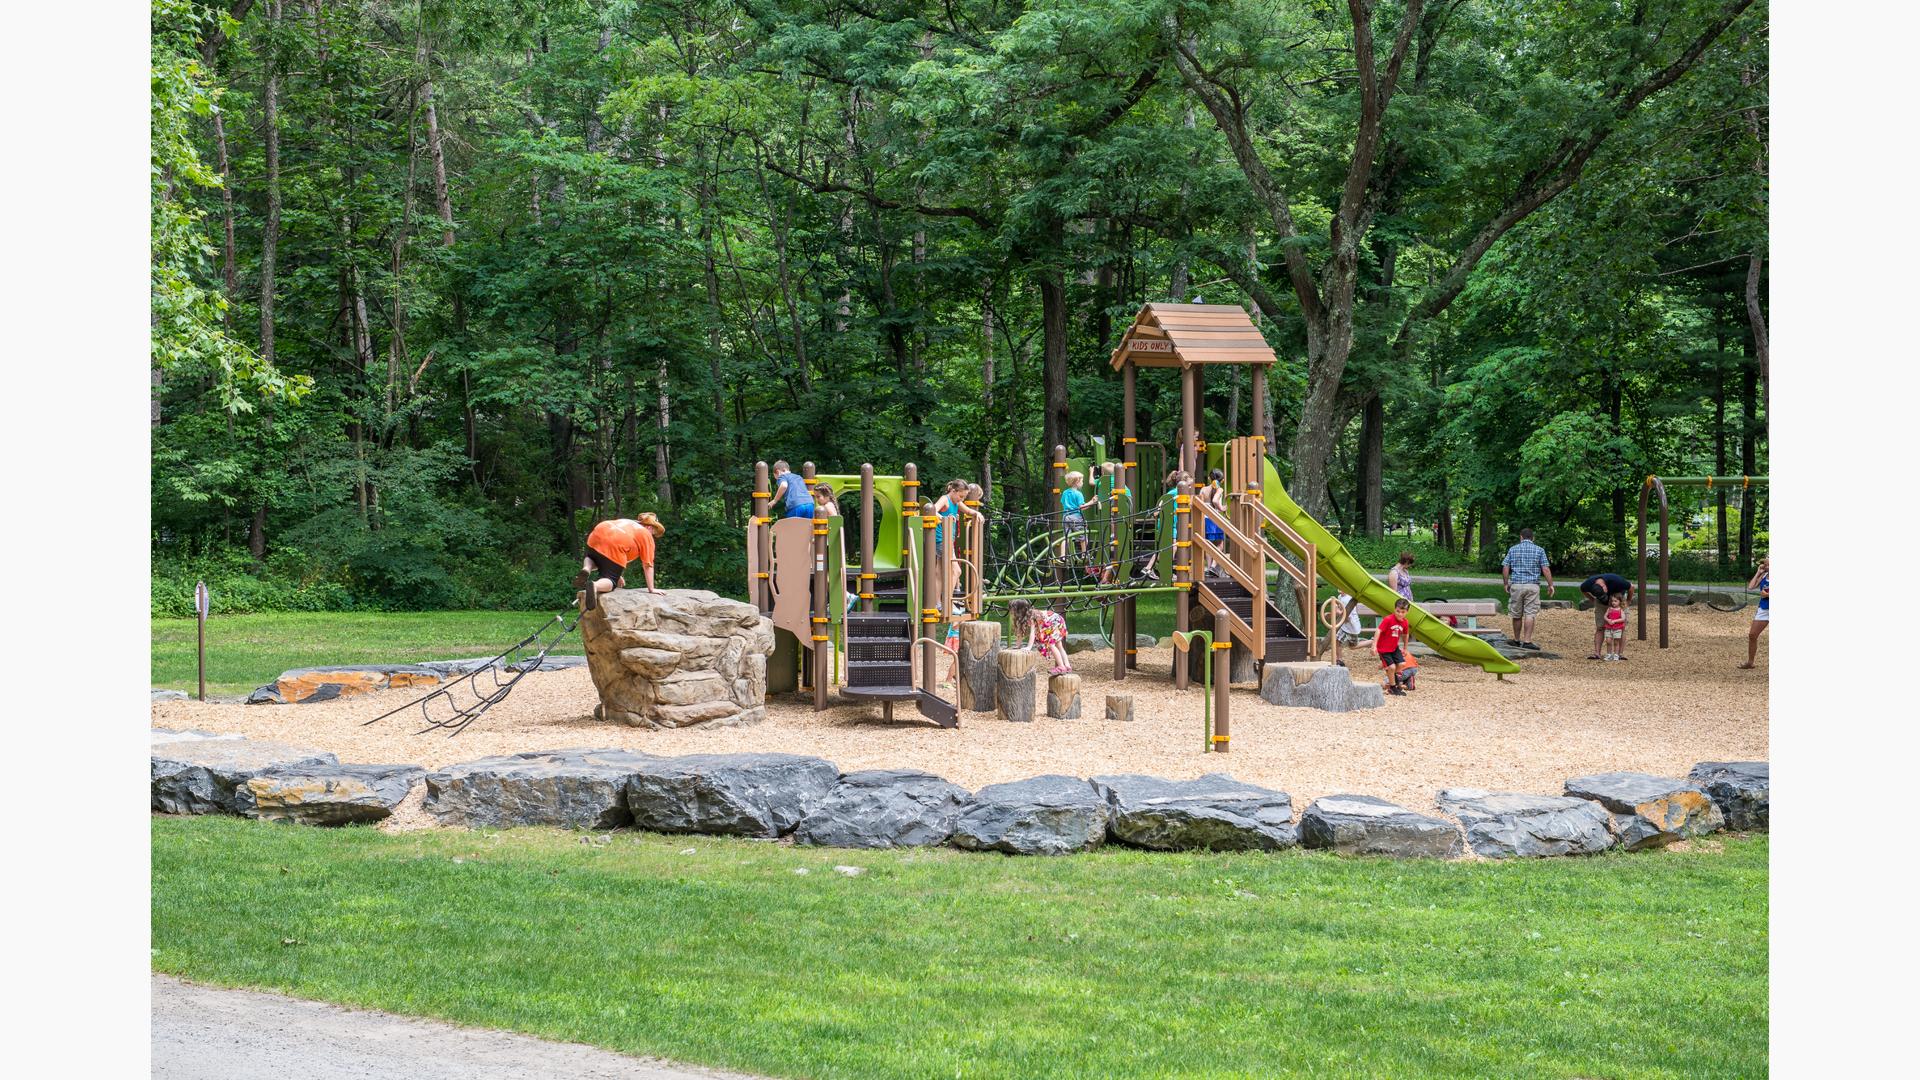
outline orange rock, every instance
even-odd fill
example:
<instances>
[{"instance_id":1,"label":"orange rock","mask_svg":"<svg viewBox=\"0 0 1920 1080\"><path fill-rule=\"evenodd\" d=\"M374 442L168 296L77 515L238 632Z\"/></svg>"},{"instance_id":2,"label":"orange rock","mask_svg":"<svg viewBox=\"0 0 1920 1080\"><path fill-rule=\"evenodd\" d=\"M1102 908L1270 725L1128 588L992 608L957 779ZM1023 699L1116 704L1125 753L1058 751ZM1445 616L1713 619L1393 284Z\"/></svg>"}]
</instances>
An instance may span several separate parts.
<instances>
[{"instance_id":1,"label":"orange rock","mask_svg":"<svg viewBox=\"0 0 1920 1080\"><path fill-rule=\"evenodd\" d=\"M388 677L388 688L430 687L438 685L441 681L438 676L429 672L395 672Z\"/></svg>"},{"instance_id":2,"label":"orange rock","mask_svg":"<svg viewBox=\"0 0 1920 1080\"><path fill-rule=\"evenodd\" d=\"M275 687L287 703L301 702L320 694L329 697L345 697L376 691L387 686L387 675L376 671L299 671L282 674ZM327 687L337 687L336 691L322 691Z\"/></svg>"}]
</instances>

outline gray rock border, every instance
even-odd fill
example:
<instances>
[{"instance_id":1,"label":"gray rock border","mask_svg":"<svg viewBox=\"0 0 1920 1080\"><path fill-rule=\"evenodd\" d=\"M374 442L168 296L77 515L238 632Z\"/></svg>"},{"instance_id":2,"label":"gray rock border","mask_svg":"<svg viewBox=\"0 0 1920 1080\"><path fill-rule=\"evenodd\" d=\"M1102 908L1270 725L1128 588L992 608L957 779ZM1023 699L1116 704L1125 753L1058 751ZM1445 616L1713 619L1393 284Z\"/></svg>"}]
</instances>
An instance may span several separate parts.
<instances>
[{"instance_id":1,"label":"gray rock border","mask_svg":"<svg viewBox=\"0 0 1920 1080\"><path fill-rule=\"evenodd\" d=\"M805 811L795 818L791 811L773 815L751 828L712 824L712 808L690 807L690 820L707 816L701 827L675 830L754 836L825 847L946 846L1007 851L1023 845L983 844L971 836L963 843L945 834L951 823L957 825L971 811L989 815L994 792L968 793L964 788L918 770L868 770L854 773L840 773L837 766L816 758L761 753L685 755L667 758L627 751L581 750L532 751L508 756L559 765L581 765L583 758L604 769L617 760L619 767L594 778L610 791L602 813L554 824L569 828L609 829L633 818L626 799L643 773L667 773L698 777L698 764L714 763L736 769L759 761L762 770L770 759L804 773L810 767L816 775L832 767L836 779L826 786L835 793L850 779L873 786L877 778L898 777L903 791L891 800L896 808L894 823L876 823L871 831L844 817L846 804L833 807L844 818L831 823L807 821L823 796L810 791L802 801ZM1413 845L1403 854L1392 844L1334 843L1331 832L1321 829L1327 839L1309 838L1314 829L1305 828L1314 804L1305 805L1290 825L1270 824L1272 843L1249 844L1271 850L1293 847L1292 835L1299 835L1300 847L1328 847L1356 854L1352 857L1431 858L1440 851L1451 851L1445 858L1563 857L1596 853L1597 850L1625 852L1648 849L1634 815L1609 807L1612 842L1602 849L1590 839L1588 842L1561 842L1561 836L1547 834L1543 844L1537 831L1517 849L1495 853L1491 844L1514 848L1510 838L1532 826L1524 815L1539 812L1540 806L1520 806L1527 801L1564 810L1573 798L1601 800L1570 791L1553 795L1442 789L1429 808L1391 807L1405 816L1429 823L1429 831L1442 822L1454 828L1454 838L1433 837L1439 843ZM232 795L233 784L273 768L328 765L341 770L360 768L352 763L331 763L332 755L319 751L299 752L297 748L230 735L152 728L154 811L157 813L242 813ZM1051 848L1048 853L1067 854L1069 851L1090 851L1107 843L1139 850L1219 850L1222 842L1201 830L1192 844L1168 846L1165 835L1129 836L1129 823L1120 818L1110 785L1117 779L1164 786L1171 792L1209 783L1264 794L1274 802L1291 799L1287 794L1233 781L1229 776L1210 774L1197 780L1171 781L1152 777L1064 777L1055 774L991 786L1001 790L1046 780L1056 786L1086 784L1088 800L1104 823L1095 837L1090 830L1083 843ZM245 776L207 775L196 760L196 798L180 799L181 745L205 741L221 744L221 750L243 760L234 771ZM933 815L934 826L908 828L898 823L900 800L946 801ZM484 759L408 774L410 785L439 782L450 773L507 760ZM1463 798L1511 800L1521 816L1514 817L1505 806L1462 816L1457 805ZM1746 801L1742 820L1766 822L1765 788L1739 792ZM1700 777L1650 778L1668 781L1674 789L1703 792ZM246 754L274 750L280 759L270 764L246 760ZM712 794L695 782L688 789L688 799L711 801ZM1694 766L1695 775L1728 768L1729 763L1704 762ZM877 785L868 794L875 804L889 802L890 793ZM1685 838L1692 839L1724 830L1725 826L1688 830ZM1331 799L1358 799L1385 807L1392 805L1368 796L1324 796ZM506 827L470 814L474 828ZM1766 762L1743 762L1730 764L1765 771ZM858 838L841 845L828 839L835 834ZM632 775L619 776L631 761ZM939 799L930 799L929 792L943 792ZM1718 806L1710 816L1719 820Z\"/></svg>"}]
</instances>

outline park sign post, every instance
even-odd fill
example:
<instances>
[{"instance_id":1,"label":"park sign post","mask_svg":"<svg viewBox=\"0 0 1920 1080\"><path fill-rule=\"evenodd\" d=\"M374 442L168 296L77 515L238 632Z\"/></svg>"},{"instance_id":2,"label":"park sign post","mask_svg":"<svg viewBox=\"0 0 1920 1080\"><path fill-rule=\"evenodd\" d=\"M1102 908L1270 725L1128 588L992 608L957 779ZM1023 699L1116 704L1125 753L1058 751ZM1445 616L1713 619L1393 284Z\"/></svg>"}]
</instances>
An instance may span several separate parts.
<instances>
[{"instance_id":1,"label":"park sign post","mask_svg":"<svg viewBox=\"0 0 1920 1080\"><path fill-rule=\"evenodd\" d=\"M198 700L204 702L206 698L205 657L205 627L210 605L210 595L204 581L198 581L195 588L194 601L197 624L198 684Z\"/></svg>"}]
</instances>

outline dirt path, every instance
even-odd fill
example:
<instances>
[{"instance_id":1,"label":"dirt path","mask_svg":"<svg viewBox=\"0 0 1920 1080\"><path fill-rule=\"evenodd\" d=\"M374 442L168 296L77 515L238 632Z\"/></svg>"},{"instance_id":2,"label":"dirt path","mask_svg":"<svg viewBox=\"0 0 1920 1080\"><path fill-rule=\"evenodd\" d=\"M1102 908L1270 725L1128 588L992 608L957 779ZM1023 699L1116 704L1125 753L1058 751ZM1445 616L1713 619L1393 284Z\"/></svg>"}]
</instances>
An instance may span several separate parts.
<instances>
[{"instance_id":1,"label":"dirt path","mask_svg":"<svg viewBox=\"0 0 1920 1080\"><path fill-rule=\"evenodd\" d=\"M1629 640L1626 663L1589 662L1593 617L1584 611L1543 612L1535 638L1565 660L1522 660L1522 672L1502 682L1476 669L1434 660L1424 665L1419 692L1372 710L1341 714L1269 705L1250 689L1234 691L1231 753L1201 754L1201 694L1171 689L1169 648L1142 650L1141 673L1113 686L1110 652L1079 653L1072 659L1083 676L1084 719L1007 724L990 714L964 714L958 730L939 730L904 711L894 725L882 723L878 706L834 708L820 714L790 694L770 699L766 722L744 727L650 731L594 722L595 691L585 669L530 675L511 697L458 739L419 735L396 718L368 728L358 724L407 700L407 691L390 692L311 705L254 706L174 701L152 705L153 724L275 738L334 751L350 762L410 762L436 767L489 755L538 749L620 746L660 755L778 750L822 756L845 769L919 767L971 788L1046 773L1086 776L1133 771L1179 779L1216 771L1292 793L1298 807L1323 794L1373 794L1416 808L1430 806L1436 789L1453 785L1558 795L1566 778L1619 768L1679 776L1702 760L1765 760L1768 755L1767 655L1763 638L1760 671L1738 671L1751 614L1684 609L1675 612L1671 650ZM1125 725L1102 720L1104 694L1117 689L1134 694L1137 721ZM429 824L416 791L387 827ZM1359 678L1378 678L1370 655L1352 658Z\"/></svg>"},{"instance_id":2,"label":"dirt path","mask_svg":"<svg viewBox=\"0 0 1920 1080\"><path fill-rule=\"evenodd\" d=\"M151 979L151 1076L168 1080L221 1080L244 1076L298 1076L308 1080L472 1080L476 1077L509 1076L531 1080L745 1080L750 1078L623 1055L596 1048L371 1011L354 1010L262 992L211 988L155 974Z\"/></svg>"}]
</instances>

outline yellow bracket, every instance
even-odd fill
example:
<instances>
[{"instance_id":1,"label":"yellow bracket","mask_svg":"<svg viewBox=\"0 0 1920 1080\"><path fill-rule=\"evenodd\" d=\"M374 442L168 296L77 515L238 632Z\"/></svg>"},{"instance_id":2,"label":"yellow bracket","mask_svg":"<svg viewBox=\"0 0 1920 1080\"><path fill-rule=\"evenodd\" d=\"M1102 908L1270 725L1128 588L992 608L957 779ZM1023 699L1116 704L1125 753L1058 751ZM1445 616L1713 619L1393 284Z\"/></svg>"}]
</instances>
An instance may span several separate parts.
<instances>
[{"instance_id":1,"label":"yellow bracket","mask_svg":"<svg viewBox=\"0 0 1920 1080\"><path fill-rule=\"evenodd\" d=\"M762 571L763 572L756 572L755 577L762 579L770 578L770 573Z\"/></svg>"},{"instance_id":2,"label":"yellow bracket","mask_svg":"<svg viewBox=\"0 0 1920 1080\"><path fill-rule=\"evenodd\" d=\"M1138 441L1136 437L1123 437L1121 441L1124 444L1134 444Z\"/></svg>"},{"instance_id":3,"label":"yellow bracket","mask_svg":"<svg viewBox=\"0 0 1920 1080\"><path fill-rule=\"evenodd\" d=\"M1212 648L1216 650L1232 649L1232 643L1230 642L1217 642L1213 643Z\"/></svg>"},{"instance_id":4,"label":"yellow bracket","mask_svg":"<svg viewBox=\"0 0 1920 1080\"><path fill-rule=\"evenodd\" d=\"M821 617L818 616L812 617L811 621L816 624L824 624L830 621L829 617Z\"/></svg>"},{"instance_id":5,"label":"yellow bracket","mask_svg":"<svg viewBox=\"0 0 1920 1080\"><path fill-rule=\"evenodd\" d=\"M831 639L830 635L812 635L811 638L813 641L820 642L830 641Z\"/></svg>"},{"instance_id":6,"label":"yellow bracket","mask_svg":"<svg viewBox=\"0 0 1920 1080\"><path fill-rule=\"evenodd\" d=\"M867 600L876 599L876 594L872 593L862 593L858 594L858 599Z\"/></svg>"},{"instance_id":7,"label":"yellow bracket","mask_svg":"<svg viewBox=\"0 0 1920 1080\"><path fill-rule=\"evenodd\" d=\"M750 493L752 498L771 498L771 492L763 491L755 491Z\"/></svg>"},{"instance_id":8,"label":"yellow bracket","mask_svg":"<svg viewBox=\"0 0 1920 1080\"><path fill-rule=\"evenodd\" d=\"M867 573L863 572L858 575L858 580L873 580L877 579L877 574L873 573Z\"/></svg>"}]
</instances>

